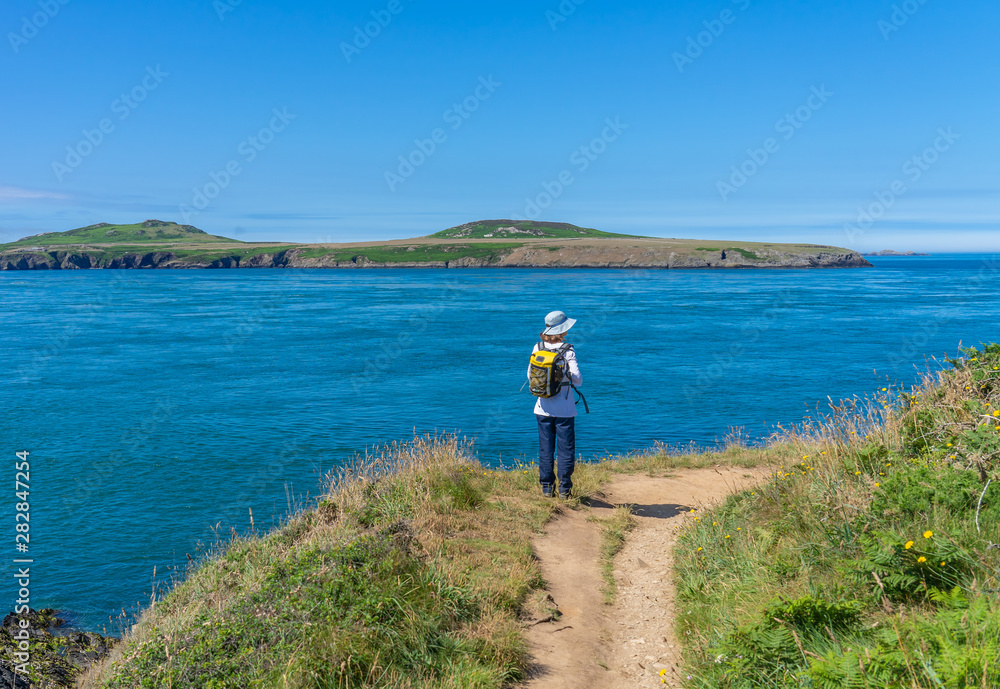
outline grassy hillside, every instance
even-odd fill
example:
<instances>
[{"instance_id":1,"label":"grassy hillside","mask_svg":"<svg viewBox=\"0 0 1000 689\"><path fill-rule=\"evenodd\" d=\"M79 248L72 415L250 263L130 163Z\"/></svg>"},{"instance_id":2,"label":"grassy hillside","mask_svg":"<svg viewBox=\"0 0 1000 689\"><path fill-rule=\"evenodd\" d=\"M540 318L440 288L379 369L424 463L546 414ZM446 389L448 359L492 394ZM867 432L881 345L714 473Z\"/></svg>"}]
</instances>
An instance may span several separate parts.
<instances>
[{"instance_id":1,"label":"grassy hillside","mask_svg":"<svg viewBox=\"0 0 1000 689\"><path fill-rule=\"evenodd\" d=\"M235 539L224 552L191 574L187 580L146 614L109 663L92 674L87 686L122 687L458 687L499 687L522 676L526 660L517 622L518 612L542 582L527 537L542 528L553 508L530 490L533 479L523 471L492 472L476 464L467 447L453 438L425 438L360 459L315 510L299 515L278 531L261 537Z\"/></svg>"},{"instance_id":2,"label":"grassy hillside","mask_svg":"<svg viewBox=\"0 0 1000 689\"><path fill-rule=\"evenodd\" d=\"M530 662L522 635L525 620L539 620L553 613L530 542L560 505L539 495L536 467L523 466L497 472L478 464L469 446L451 437L422 438L358 459L314 509L297 515L275 533L234 539L214 557L191 572L168 596L146 611L107 661L91 670L82 687L145 687L204 688L299 687L502 688L524 677ZM737 448L725 454L670 457L662 452L577 468L573 489L581 496L593 495L614 471L663 471L672 466L760 462L765 452ZM621 515L617 512L605 523L607 558L620 546ZM783 448L776 455L786 460L800 448Z\"/></svg>"},{"instance_id":3,"label":"grassy hillside","mask_svg":"<svg viewBox=\"0 0 1000 689\"><path fill-rule=\"evenodd\" d=\"M148 220L142 223L119 225L102 223L62 232L51 232L27 237L11 243L0 245L0 249L11 249L15 248L90 245L139 245L145 250L149 249L148 245L157 243L176 244L206 243L210 242L243 243L236 240L208 234L201 230L192 226L156 220Z\"/></svg>"},{"instance_id":4,"label":"grassy hillside","mask_svg":"<svg viewBox=\"0 0 1000 689\"><path fill-rule=\"evenodd\" d=\"M691 520L677 550L681 637L688 643L689 686L729 689L812 687L915 688L1000 687L1000 508L1000 344L970 350L947 371L916 390L882 389L876 405L865 411L842 405L829 417L800 431L798 442L819 447L775 472L768 484L734 496L716 512Z\"/></svg>"},{"instance_id":5,"label":"grassy hillside","mask_svg":"<svg viewBox=\"0 0 1000 689\"><path fill-rule=\"evenodd\" d=\"M308 247L300 255L305 258L327 257L332 260L341 261L350 261L362 255L371 262L384 263L425 262L451 261L464 257L482 259L491 262L498 260L510 250L521 246L520 243L509 243L443 244L419 244L374 246L355 248Z\"/></svg>"},{"instance_id":6,"label":"grassy hillside","mask_svg":"<svg viewBox=\"0 0 1000 689\"><path fill-rule=\"evenodd\" d=\"M1000 687L1000 553L991 542L1000 539L1000 491L984 490L997 477L1000 452L1000 345L969 351L950 370L916 390L883 390L874 405L841 405L828 417L776 437L764 448L730 447L719 453L675 455L662 451L579 466L574 477L579 496L593 495L616 471L660 475L678 467L730 465L780 467L764 485L739 493L714 511L685 514L687 525L674 551L678 598L677 635L686 646L686 687L735 689L801 687L919 688ZM503 687L524 677L529 663L521 632L525 624L553 613L529 542L558 506L540 496L534 466L495 471L478 464L469 446L450 437L422 438L356 460L317 505L270 534L234 539L143 615L106 662L92 669L83 687ZM606 571L629 526L619 510L604 523Z\"/></svg>"},{"instance_id":7,"label":"grassy hillside","mask_svg":"<svg viewBox=\"0 0 1000 689\"><path fill-rule=\"evenodd\" d=\"M532 238L555 238L560 239L584 237L634 237L635 235L616 234L589 228L584 228L565 223L503 220L482 220L454 227L429 235L429 237L449 239L456 238L478 239L499 238L519 239Z\"/></svg>"}]
</instances>

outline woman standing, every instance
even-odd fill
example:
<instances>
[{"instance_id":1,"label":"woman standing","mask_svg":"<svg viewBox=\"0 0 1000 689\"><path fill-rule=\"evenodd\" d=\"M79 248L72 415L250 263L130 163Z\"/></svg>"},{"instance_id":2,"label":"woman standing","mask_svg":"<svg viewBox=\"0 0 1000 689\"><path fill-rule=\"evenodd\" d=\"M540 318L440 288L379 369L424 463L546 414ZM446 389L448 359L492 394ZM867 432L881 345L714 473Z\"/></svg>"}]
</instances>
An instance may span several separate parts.
<instances>
[{"instance_id":1,"label":"woman standing","mask_svg":"<svg viewBox=\"0 0 1000 689\"><path fill-rule=\"evenodd\" d=\"M561 311L552 311L545 318L545 328L540 334L541 342L534 345L532 355L543 347L547 350L561 351L562 365L564 378L554 395L547 397L538 397L534 407L539 433L539 477L544 496L551 497L557 480L554 464L558 455L558 492L560 497L566 499L571 497L573 472L575 465L575 418L577 414L573 388L581 385L582 379L575 352L571 344L565 342L566 333L576 322ZM529 381L531 377L531 369L529 365Z\"/></svg>"}]
</instances>

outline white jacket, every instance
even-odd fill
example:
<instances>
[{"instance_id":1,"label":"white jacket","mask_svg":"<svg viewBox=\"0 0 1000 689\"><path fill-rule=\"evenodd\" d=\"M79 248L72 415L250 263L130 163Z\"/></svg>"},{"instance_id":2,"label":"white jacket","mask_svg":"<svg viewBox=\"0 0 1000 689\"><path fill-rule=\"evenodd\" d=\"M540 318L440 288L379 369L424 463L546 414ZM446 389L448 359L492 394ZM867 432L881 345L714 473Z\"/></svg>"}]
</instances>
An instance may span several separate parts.
<instances>
[{"instance_id":1,"label":"white jacket","mask_svg":"<svg viewBox=\"0 0 1000 689\"><path fill-rule=\"evenodd\" d=\"M567 418L577 416L574 391L569 385L564 385L555 396L548 398L536 398L534 413L538 415ZM582 383L582 378L574 349L568 349L564 355L569 373L570 379L575 386L580 387ZM544 343L546 350L557 350L564 343ZM538 342L532 348L532 353L538 351ZM530 365L528 366L528 374L530 380Z\"/></svg>"}]
</instances>

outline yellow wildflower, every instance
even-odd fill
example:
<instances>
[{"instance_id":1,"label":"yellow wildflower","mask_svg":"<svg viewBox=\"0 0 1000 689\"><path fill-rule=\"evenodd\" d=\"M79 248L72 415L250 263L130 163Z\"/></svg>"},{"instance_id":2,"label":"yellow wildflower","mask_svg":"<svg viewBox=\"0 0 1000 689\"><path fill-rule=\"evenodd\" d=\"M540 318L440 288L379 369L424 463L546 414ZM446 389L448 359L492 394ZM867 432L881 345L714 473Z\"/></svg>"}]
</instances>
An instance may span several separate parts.
<instances>
[{"instance_id":1,"label":"yellow wildflower","mask_svg":"<svg viewBox=\"0 0 1000 689\"><path fill-rule=\"evenodd\" d=\"M928 530L923 533L923 537L926 539L930 539L933 535L933 531L929 530Z\"/></svg>"},{"instance_id":2,"label":"yellow wildflower","mask_svg":"<svg viewBox=\"0 0 1000 689\"><path fill-rule=\"evenodd\" d=\"M904 548L908 550L909 549L914 545L914 540L913 542L912 540L905 543Z\"/></svg>"},{"instance_id":3,"label":"yellow wildflower","mask_svg":"<svg viewBox=\"0 0 1000 689\"><path fill-rule=\"evenodd\" d=\"M926 562L926 557L922 556L920 556L917 560L918 563L922 563Z\"/></svg>"}]
</instances>

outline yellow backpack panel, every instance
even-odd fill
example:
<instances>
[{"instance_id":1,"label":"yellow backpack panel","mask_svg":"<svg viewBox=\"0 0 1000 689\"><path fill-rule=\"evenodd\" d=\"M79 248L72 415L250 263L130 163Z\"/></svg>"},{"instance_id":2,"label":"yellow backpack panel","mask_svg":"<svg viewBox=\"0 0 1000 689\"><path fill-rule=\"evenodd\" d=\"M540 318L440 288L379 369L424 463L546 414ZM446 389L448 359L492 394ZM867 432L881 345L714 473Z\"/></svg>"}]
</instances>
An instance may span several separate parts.
<instances>
[{"instance_id":1,"label":"yellow backpack panel","mask_svg":"<svg viewBox=\"0 0 1000 689\"><path fill-rule=\"evenodd\" d=\"M540 348L531 355L529 370L529 388L532 394L538 397L547 398L555 396L560 390L563 384L564 380L568 378L564 353L568 345L555 350Z\"/></svg>"}]
</instances>

